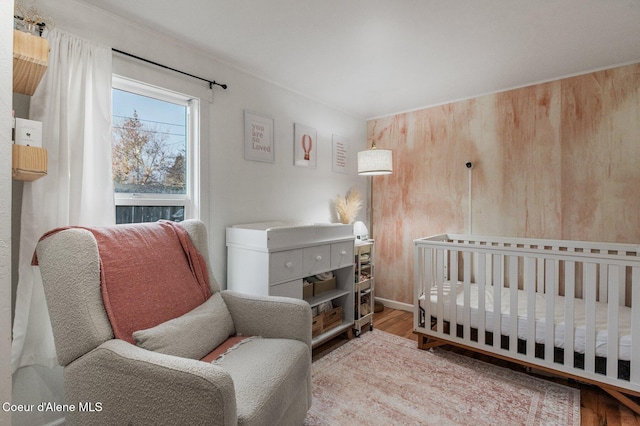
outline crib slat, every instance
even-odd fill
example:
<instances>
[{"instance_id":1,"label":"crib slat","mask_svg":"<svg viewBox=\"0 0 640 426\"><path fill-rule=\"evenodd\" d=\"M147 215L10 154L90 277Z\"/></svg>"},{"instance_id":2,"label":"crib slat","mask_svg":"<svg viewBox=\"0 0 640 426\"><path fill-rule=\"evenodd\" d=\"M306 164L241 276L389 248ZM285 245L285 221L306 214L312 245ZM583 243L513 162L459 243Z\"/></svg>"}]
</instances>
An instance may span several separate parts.
<instances>
[{"instance_id":1,"label":"crib slat","mask_svg":"<svg viewBox=\"0 0 640 426\"><path fill-rule=\"evenodd\" d=\"M618 356L619 348L618 344L619 340L619 335L618 331L619 325L619 306L615 297L610 297L607 312L607 377L617 378L618 372ZM619 294L619 286L620 273L618 265L608 265L608 289L612 296ZM607 269L605 265L601 263L601 269Z\"/></svg>"},{"instance_id":2,"label":"crib slat","mask_svg":"<svg viewBox=\"0 0 640 426\"><path fill-rule=\"evenodd\" d=\"M478 289L478 325L477 329L478 335L478 344L485 344L486 340L485 338L486 324L486 294L485 290L486 286L486 266L487 264L486 259L487 257L485 253L479 253L479 272L478 270L479 277L477 291Z\"/></svg>"},{"instance_id":3,"label":"crib slat","mask_svg":"<svg viewBox=\"0 0 640 426\"><path fill-rule=\"evenodd\" d=\"M595 373L595 344L596 330L595 326L596 280L597 269L595 263L590 263L584 262L583 268L585 303L585 360L584 364L586 373Z\"/></svg>"},{"instance_id":4,"label":"crib slat","mask_svg":"<svg viewBox=\"0 0 640 426\"><path fill-rule=\"evenodd\" d=\"M413 247L413 300L416 305L419 303L421 294L424 292L424 284L423 280L425 276L424 271L424 267L421 262L423 258L423 249L416 244ZM420 320L419 311L414 308L413 315L413 327L415 331L420 325Z\"/></svg>"},{"instance_id":5,"label":"crib slat","mask_svg":"<svg viewBox=\"0 0 640 426\"><path fill-rule=\"evenodd\" d=\"M631 352L630 357L631 361L630 370L630 379L632 383L640 383L640 267L633 267L631 281L632 289L631 294L632 298L631 305Z\"/></svg>"},{"instance_id":6,"label":"crib slat","mask_svg":"<svg viewBox=\"0 0 640 426\"><path fill-rule=\"evenodd\" d=\"M527 294L527 338L526 340L527 348L526 352L529 357L535 357L536 327L535 306L536 298L536 268L537 262L535 258L527 257L524 264L524 287Z\"/></svg>"},{"instance_id":7,"label":"crib slat","mask_svg":"<svg viewBox=\"0 0 640 426\"><path fill-rule=\"evenodd\" d=\"M423 278L420 274L424 275L424 266L422 262L421 255L423 251L418 245L414 245L414 281L413 291L414 295L413 300L414 300L413 321L414 330L420 326L419 315L418 313L419 309L419 303L421 292L424 287Z\"/></svg>"},{"instance_id":8,"label":"crib slat","mask_svg":"<svg viewBox=\"0 0 640 426\"><path fill-rule=\"evenodd\" d=\"M490 253L484 258L485 260L484 266L485 276L485 283L491 284L492 282L492 263L493 257Z\"/></svg>"},{"instance_id":9,"label":"crib slat","mask_svg":"<svg viewBox=\"0 0 640 426\"><path fill-rule=\"evenodd\" d=\"M493 256L493 291L494 295L493 312L493 347L499 350L501 343L501 310L502 304L501 298L503 283L503 279L504 275L502 271L503 259L503 255L497 254Z\"/></svg>"},{"instance_id":10,"label":"crib slat","mask_svg":"<svg viewBox=\"0 0 640 426\"><path fill-rule=\"evenodd\" d=\"M450 303L449 307L450 311L450 336L457 337L457 300L458 278L458 256L459 252L454 250L449 250L450 280Z\"/></svg>"},{"instance_id":11,"label":"crib slat","mask_svg":"<svg viewBox=\"0 0 640 426\"><path fill-rule=\"evenodd\" d=\"M463 319L463 338L466 343L470 342L471 338L470 295L471 269L471 253L466 251L463 254L464 292Z\"/></svg>"},{"instance_id":12,"label":"crib slat","mask_svg":"<svg viewBox=\"0 0 640 426\"><path fill-rule=\"evenodd\" d=\"M509 334L510 338L509 345L509 351L513 353L517 353L518 331L518 257L514 256L509 256L509 277L510 299L510 330Z\"/></svg>"},{"instance_id":13,"label":"crib slat","mask_svg":"<svg viewBox=\"0 0 640 426\"><path fill-rule=\"evenodd\" d=\"M607 273L606 268L600 267L599 270L598 294L598 301L605 303L607 303L609 299L608 298L607 277Z\"/></svg>"},{"instance_id":14,"label":"crib slat","mask_svg":"<svg viewBox=\"0 0 640 426\"><path fill-rule=\"evenodd\" d=\"M619 288L618 297L619 303L618 301L619 306L625 306L626 294L626 287L625 283L626 279L626 272L625 268L620 270L619 279L619 284L620 282ZM617 254L621 256L625 254L626 253L617 252Z\"/></svg>"},{"instance_id":15,"label":"crib slat","mask_svg":"<svg viewBox=\"0 0 640 426\"><path fill-rule=\"evenodd\" d=\"M560 293L560 261L559 259L555 259L553 260L554 264L554 281L556 284L555 293L554 293L557 297ZM551 250L556 252L560 251L558 246L553 246Z\"/></svg>"},{"instance_id":16,"label":"crib slat","mask_svg":"<svg viewBox=\"0 0 640 426\"><path fill-rule=\"evenodd\" d=\"M575 262L571 261L567 261L564 263L565 271L565 300L565 314L564 318L565 322L564 347L564 365L568 367L574 367L574 337L575 333L574 318L575 294Z\"/></svg>"},{"instance_id":17,"label":"crib slat","mask_svg":"<svg viewBox=\"0 0 640 426\"><path fill-rule=\"evenodd\" d=\"M550 363L553 363L554 359L554 350L555 338L554 334L555 328L555 300L556 288L555 261L547 259L545 262L545 299L546 303L545 312L545 335L544 339L545 347L545 360Z\"/></svg>"},{"instance_id":18,"label":"crib slat","mask_svg":"<svg viewBox=\"0 0 640 426\"><path fill-rule=\"evenodd\" d=\"M438 333L443 333L444 329L444 323L443 318L444 310L443 306L444 306L443 290L444 284L444 255L443 250L439 249L436 252L436 274L437 296L436 314L437 316L437 327L436 329Z\"/></svg>"},{"instance_id":19,"label":"crib slat","mask_svg":"<svg viewBox=\"0 0 640 426\"><path fill-rule=\"evenodd\" d=\"M425 311L425 322L424 326L428 331L431 327L431 318L432 314L431 305L431 294L433 286L435 283L435 278L433 268L435 254L433 249L423 249L421 261L424 263L424 276L421 281L422 291L425 297L423 307Z\"/></svg>"},{"instance_id":20,"label":"crib slat","mask_svg":"<svg viewBox=\"0 0 640 426\"><path fill-rule=\"evenodd\" d=\"M540 271L544 271L544 258L537 258L537 269L539 272L537 275L537 292L541 294L545 293L544 280L544 273Z\"/></svg>"}]
</instances>

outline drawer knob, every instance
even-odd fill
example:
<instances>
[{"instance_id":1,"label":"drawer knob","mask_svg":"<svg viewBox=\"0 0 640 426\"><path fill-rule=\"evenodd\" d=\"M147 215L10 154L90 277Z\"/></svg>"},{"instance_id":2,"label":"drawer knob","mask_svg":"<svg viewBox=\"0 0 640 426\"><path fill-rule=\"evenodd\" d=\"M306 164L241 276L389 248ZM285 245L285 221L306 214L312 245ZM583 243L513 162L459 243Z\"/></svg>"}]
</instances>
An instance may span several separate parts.
<instances>
[{"instance_id":1,"label":"drawer knob","mask_svg":"<svg viewBox=\"0 0 640 426\"><path fill-rule=\"evenodd\" d=\"M341 252L341 256L345 256L347 254L346 250L342 250Z\"/></svg>"},{"instance_id":2,"label":"drawer knob","mask_svg":"<svg viewBox=\"0 0 640 426\"><path fill-rule=\"evenodd\" d=\"M292 261L288 261L285 263L285 267L288 269L291 269L293 267L293 263Z\"/></svg>"},{"instance_id":3,"label":"drawer knob","mask_svg":"<svg viewBox=\"0 0 640 426\"><path fill-rule=\"evenodd\" d=\"M319 261L318 262L322 260L322 256L321 255L317 255L315 259L317 260L315 261Z\"/></svg>"}]
</instances>

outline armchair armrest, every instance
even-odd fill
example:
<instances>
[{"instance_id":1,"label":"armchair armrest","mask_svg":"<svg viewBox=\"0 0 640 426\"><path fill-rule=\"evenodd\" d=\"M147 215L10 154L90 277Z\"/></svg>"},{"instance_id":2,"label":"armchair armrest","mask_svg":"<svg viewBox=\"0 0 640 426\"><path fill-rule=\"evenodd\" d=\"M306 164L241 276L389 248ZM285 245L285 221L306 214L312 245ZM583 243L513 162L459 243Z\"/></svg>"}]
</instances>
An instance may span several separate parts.
<instances>
[{"instance_id":1,"label":"armchair armrest","mask_svg":"<svg viewBox=\"0 0 640 426\"><path fill-rule=\"evenodd\" d=\"M121 340L114 339L104 343L92 351L70 363L64 370L66 402L75 406L75 412L70 413L74 424L93 424L97 425L122 424L187 424L230 425L238 423L234 384L229 374L219 367L197 360L175 357L146 350ZM78 409L88 402L94 403L93 411Z\"/></svg>"},{"instance_id":2,"label":"armchair armrest","mask_svg":"<svg viewBox=\"0 0 640 426\"><path fill-rule=\"evenodd\" d=\"M306 301L297 299L284 297L250 295L227 290L223 290L221 294L231 314L237 333L250 336L255 335L272 338L287 338L299 340L308 345L311 351L311 324L312 318L310 305Z\"/></svg>"}]
</instances>

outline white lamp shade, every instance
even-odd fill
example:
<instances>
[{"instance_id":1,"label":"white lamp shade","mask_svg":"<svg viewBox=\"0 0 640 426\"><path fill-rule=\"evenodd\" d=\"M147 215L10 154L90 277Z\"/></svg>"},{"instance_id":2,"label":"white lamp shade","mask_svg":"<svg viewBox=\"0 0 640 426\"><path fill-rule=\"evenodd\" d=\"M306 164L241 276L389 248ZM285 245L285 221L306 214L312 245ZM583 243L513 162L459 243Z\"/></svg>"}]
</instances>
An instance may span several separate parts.
<instances>
[{"instance_id":1,"label":"white lamp shade","mask_svg":"<svg viewBox=\"0 0 640 426\"><path fill-rule=\"evenodd\" d=\"M378 175L391 174L393 171L392 156L392 150L374 148L365 151L361 151L357 153L358 175Z\"/></svg>"}]
</instances>

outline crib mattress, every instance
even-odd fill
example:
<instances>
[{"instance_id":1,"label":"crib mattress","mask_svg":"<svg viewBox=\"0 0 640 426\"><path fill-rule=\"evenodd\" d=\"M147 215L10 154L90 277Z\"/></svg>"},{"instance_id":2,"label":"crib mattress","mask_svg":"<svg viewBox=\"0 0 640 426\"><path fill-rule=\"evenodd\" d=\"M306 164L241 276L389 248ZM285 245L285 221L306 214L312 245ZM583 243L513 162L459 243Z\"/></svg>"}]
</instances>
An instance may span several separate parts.
<instances>
[{"instance_id":1,"label":"crib mattress","mask_svg":"<svg viewBox=\"0 0 640 426\"><path fill-rule=\"evenodd\" d=\"M629 361L631 354L631 308L620 306L619 311L619 360ZM596 337L595 348L596 356L607 357L608 334L607 329L607 303L596 302ZM585 305L583 299L574 299L574 352L585 354ZM554 307L554 346L565 349L565 333L564 296L555 296ZM536 343L545 344L545 330L546 306L545 295L536 293L535 308L535 329ZM528 335L527 296L526 291L518 290L518 338L526 340ZM510 288L501 288L501 334L509 337L510 329ZM493 333L493 322L494 290L493 286L486 285L485 290L485 330ZM478 302L479 285L470 283L470 315L471 327L477 328L479 323ZM461 282L455 287L456 303L457 307L456 312L457 323L461 325L464 312L464 286ZM443 312L444 321L450 321L451 283L444 283L443 292L444 307ZM431 316L436 316L438 296L436 287L432 287L431 298Z\"/></svg>"}]
</instances>

